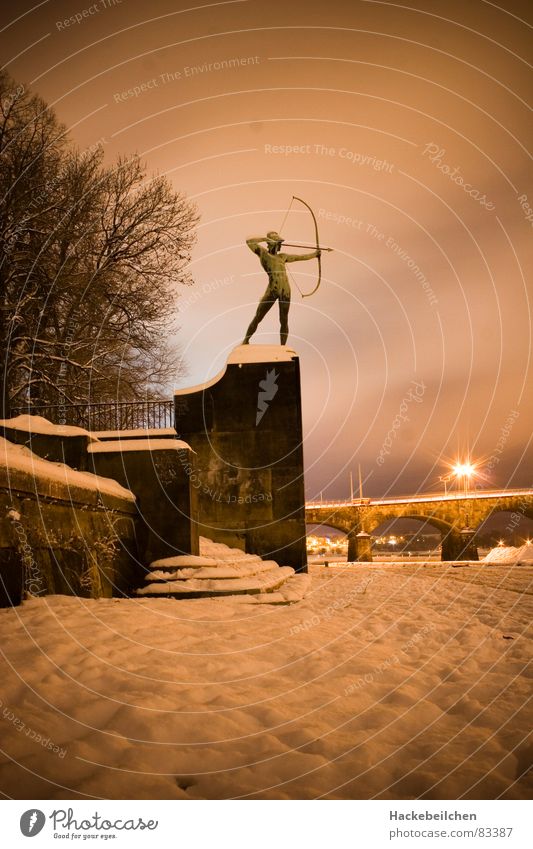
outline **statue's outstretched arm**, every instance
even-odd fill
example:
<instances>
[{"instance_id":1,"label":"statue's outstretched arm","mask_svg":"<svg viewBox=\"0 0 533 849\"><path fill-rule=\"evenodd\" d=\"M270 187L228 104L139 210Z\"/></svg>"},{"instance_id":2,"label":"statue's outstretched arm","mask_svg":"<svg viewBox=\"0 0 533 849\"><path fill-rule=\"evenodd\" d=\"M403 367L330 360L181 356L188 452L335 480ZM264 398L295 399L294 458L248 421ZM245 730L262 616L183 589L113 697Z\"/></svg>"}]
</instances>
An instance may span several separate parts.
<instances>
[{"instance_id":1,"label":"statue's outstretched arm","mask_svg":"<svg viewBox=\"0 0 533 849\"><path fill-rule=\"evenodd\" d=\"M285 262L292 262L308 260L315 259L320 255L321 251L320 250L316 250L311 253L295 255L291 255L285 254Z\"/></svg>"}]
</instances>

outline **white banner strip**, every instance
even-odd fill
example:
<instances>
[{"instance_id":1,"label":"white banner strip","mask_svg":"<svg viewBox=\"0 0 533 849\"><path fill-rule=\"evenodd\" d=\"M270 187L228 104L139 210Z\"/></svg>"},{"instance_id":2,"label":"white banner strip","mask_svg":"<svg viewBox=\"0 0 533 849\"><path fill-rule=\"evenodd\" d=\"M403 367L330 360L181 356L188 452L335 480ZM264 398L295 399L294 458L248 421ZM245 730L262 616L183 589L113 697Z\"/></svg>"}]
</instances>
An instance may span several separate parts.
<instances>
[{"instance_id":1,"label":"white banner strip","mask_svg":"<svg viewBox=\"0 0 533 849\"><path fill-rule=\"evenodd\" d=\"M376 801L145 801L42 801L3 801L2 806L2 844L10 849L21 846L47 847L67 844L173 848L184 846L188 849L283 849L288 846L303 849L331 849L336 846L370 849L443 846L456 847L495 847L528 849L532 846L531 803L518 801L404 801L398 802ZM35 844L28 842L35 836Z\"/></svg>"}]
</instances>

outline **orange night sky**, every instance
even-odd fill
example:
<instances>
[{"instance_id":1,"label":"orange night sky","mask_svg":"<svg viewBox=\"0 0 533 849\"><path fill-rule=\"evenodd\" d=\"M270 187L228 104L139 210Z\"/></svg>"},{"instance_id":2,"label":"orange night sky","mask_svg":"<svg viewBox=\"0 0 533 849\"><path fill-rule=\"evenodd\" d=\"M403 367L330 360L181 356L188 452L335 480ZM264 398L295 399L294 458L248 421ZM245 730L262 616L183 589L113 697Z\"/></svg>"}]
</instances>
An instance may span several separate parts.
<instances>
[{"instance_id":1,"label":"orange night sky","mask_svg":"<svg viewBox=\"0 0 533 849\"><path fill-rule=\"evenodd\" d=\"M280 227L293 194L303 197L316 212L322 244L335 250L322 256L322 284L314 296L303 300L293 283L289 343L301 357L308 497L347 497L349 473L361 462L366 495L434 490L447 460L462 455L493 463L487 486L531 486L531 231L533 211L530 159L531 28L527 2L412 2L406 5L370 0L331 0L327 3L236 0L218 3L124 0L48 0L34 5L20 0L1 10L2 60L12 76L43 96L55 109L81 149L101 142L108 163L120 153L139 152L151 171L164 173L199 206L201 221L191 269L195 284L184 289L176 308L179 330L175 336L188 365L187 385L205 381L221 369L230 350L240 343L265 286L265 275L244 239ZM295 202L282 228L284 238L313 245L313 221L305 208ZM316 285L317 262L293 265L295 282L306 293ZM277 312L271 311L252 342L279 344ZM404 415L382 463L376 461L401 409Z\"/></svg>"}]
</instances>

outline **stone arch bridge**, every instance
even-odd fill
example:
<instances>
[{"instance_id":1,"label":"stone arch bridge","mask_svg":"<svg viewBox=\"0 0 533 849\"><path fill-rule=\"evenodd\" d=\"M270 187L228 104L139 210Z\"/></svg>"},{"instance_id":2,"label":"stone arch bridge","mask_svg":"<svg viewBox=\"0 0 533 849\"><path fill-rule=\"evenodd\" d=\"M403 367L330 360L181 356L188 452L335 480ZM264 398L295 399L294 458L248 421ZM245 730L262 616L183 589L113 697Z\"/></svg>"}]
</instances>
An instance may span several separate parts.
<instances>
[{"instance_id":1,"label":"stone arch bridge","mask_svg":"<svg viewBox=\"0 0 533 849\"><path fill-rule=\"evenodd\" d=\"M523 515L533 519L533 489L518 489L497 491L487 490L467 493L439 494L424 494L408 497L377 499L365 499L343 502L308 502L305 509L306 523L324 524L342 531L348 535L348 561L372 561L370 532L386 521L401 518L418 519L438 529L442 537L442 560L477 559L476 530L482 522L494 513L506 511L511 513L508 530L515 528Z\"/></svg>"}]
</instances>

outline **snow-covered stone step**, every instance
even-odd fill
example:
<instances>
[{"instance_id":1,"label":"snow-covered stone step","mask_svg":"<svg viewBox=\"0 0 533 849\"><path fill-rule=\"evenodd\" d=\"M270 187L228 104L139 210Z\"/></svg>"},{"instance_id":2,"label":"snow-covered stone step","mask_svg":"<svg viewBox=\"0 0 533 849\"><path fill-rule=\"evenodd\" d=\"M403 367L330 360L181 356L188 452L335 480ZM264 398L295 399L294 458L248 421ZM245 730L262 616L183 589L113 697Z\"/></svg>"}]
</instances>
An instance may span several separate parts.
<instances>
[{"instance_id":1,"label":"snow-covered stone step","mask_svg":"<svg viewBox=\"0 0 533 849\"><path fill-rule=\"evenodd\" d=\"M291 576L275 591L270 593L256 595L250 597L255 603L270 604L285 604L294 603L302 600L308 594L311 584L311 576L307 574L298 573Z\"/></svg>"},{"instance_id":2,"label":"snow-covered stone step","mask_svg":"<svg viewBox=\"0 0 533 849\"><path fill-rule=\"evenodd\" d=\"M236 562L240 560L253 558L257 559L257 555L247 553L240 549L230 547L222 543L217 543L200 535L199 542L200 552L202 556L211 557L220 560L229 560Z\"/></svg>"},{"instance_id":3,"label":"snow-covered stone step","mask_svg":"<svg viewBox=\"0 0 533 849\"><path fill-rule=\"evenodd\" d=\"M269 593L277 589L290 577L295 573L291 567L281 567L275 566L253 577L229 578L220 580L216 579L199 579L192 578L185 580L158 582L151 583L137 591L138 596L172 596L178 598L196 598L246 594Z\"/></svg>"},{"instance_id":4,"label":"snow-covered stone step","mask_svg":"<svg viewBox=\"0 0 533 849\"><path fill-rule=\"evenodd\" d=\"M289 604L298 602L305 598L310 590L311 584L311 576L303 573L296 573L288 578L280 587L271 592L239 597L239 602L254 604Z\"/></svg>"},{"instance_id":5,"label":"snow-covered stone step","mask_svg":"<svg viewBox=\"0 0 533 849\"><path fill-rule=\"evenodd\" d=\"M159 569L146 573L145 582L153 582L196 579L200 580L213 579L227 579L247 577L251 577L274 568L278 568L278 564L273 561L263 561L259 558L255 560L235 563L228 561L220 561L218 565L194 568L172 569Z\"/></svg>"},{"instance_id":6,"label":"snow-covered stone step","mask_svg":"<svg viewBox=\"0 0 533 849\"><path fill-rule=\"evenodd\" d=\"M216 566L218 561L212 557L193 555L178 555L178 556L161 559L152 562L149 566L150 570L170 570L174 571L181 568L201 568L205 567Z\"/></svg>"},{"instance_id":7,"label":"snow-covered stone step","mask_svg":"<svg viewBox=\"0 0 533 849\"><path fill-rule=\"evenodd\" d=\"M153 561L149 567L150 571L164 571L173 572L186 569L195 570L223 565L230 565L239 563L257 563L263 562L259 556L246 554L242 552L237 552L232 558L224 557L217 557L197 555L180 555Z\"/></svg>"},{"instance_id":8,"label":"snow-covered stone step","mask_svg":"<svg viewBox=\"0 0 533 849\"><path fill-rule=\"evenodd\" d=\"M137 590L137 595L144 597L170 597L178 599L237 596L243 601L256 601L260 603L289 603L298 601L306 595L310 578L306 575L296 575L291 567L280 567L274 560L263 560L258 555L248 554L241 550L200 537L200 555L181 555L152 562L145 577L146 586Z\"/></svg>"}]
</instances>

